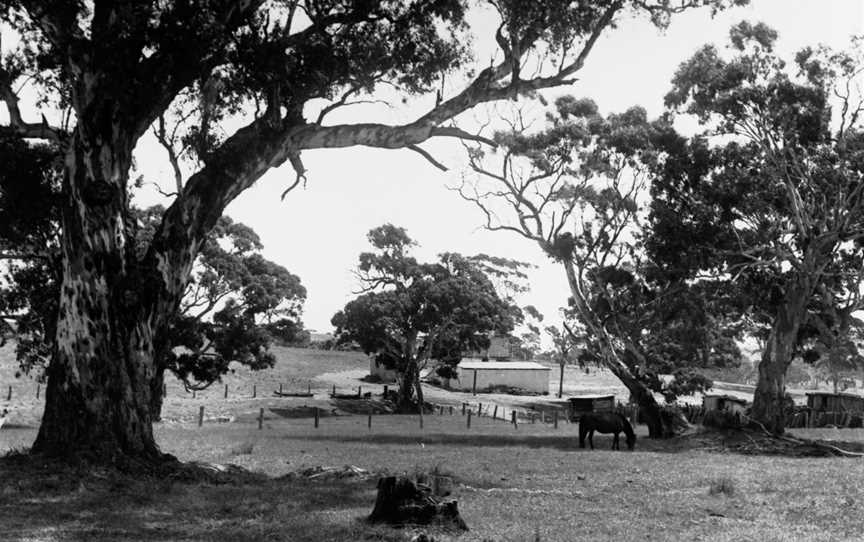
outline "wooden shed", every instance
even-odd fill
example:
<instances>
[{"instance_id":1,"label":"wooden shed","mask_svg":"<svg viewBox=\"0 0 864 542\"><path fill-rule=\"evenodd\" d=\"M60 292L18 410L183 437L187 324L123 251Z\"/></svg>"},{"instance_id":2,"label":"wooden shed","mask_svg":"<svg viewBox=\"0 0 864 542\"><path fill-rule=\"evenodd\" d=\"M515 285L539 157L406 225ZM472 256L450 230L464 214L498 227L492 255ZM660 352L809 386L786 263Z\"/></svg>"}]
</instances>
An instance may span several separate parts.
<instances>
[{"instance_id":1,"label":"wooden shed","mask_svg":"<svg viewBox=\"0 0 864 542\"><path fill-rule=\"evenodd\" d=\"M615 403L615 396L611 394L607 395L587 395L572 397L568 398L569 407L568 410L568 417L571 422L575 422L579 420L583 413L592 412L610 411L614 409Z\"/></svg>"},{"instance_id":2,"label":"wooden shed","mask_svg":"<svg viewBox=\"0 0 864 542\"><path fill-rule=\"evenodd\" d=\"M847 393L815 392L806 393L808 407L815 412L830 412L843 413L847 412L858 413L864 413L864 396Z\"/></svg>"},{"instance_id":3,"label":"wooden shed","mask_svg":"<svg viewBox=\"0 0 864 542\"><path fill-rule=\"evenodd\" d=\"M729 395L719 394L705 394L703 397L703 406L705 411L716 410L743 414L747 406L747 401L741 398Z\"/></svg>"},{"instance_id":4,"label":"wooden shed","mask_svg":"<svg viewBox=\"0 0 864 542\"><path fill-rule=\"evenodd\" d=\"M507 362L491 361L463 360L457 367L458 377L450 381L449 385L457 389L483 391L505 388L523 390L530 393L549 394L550 368L534 362Z\"/></svg>"}]
</instances>

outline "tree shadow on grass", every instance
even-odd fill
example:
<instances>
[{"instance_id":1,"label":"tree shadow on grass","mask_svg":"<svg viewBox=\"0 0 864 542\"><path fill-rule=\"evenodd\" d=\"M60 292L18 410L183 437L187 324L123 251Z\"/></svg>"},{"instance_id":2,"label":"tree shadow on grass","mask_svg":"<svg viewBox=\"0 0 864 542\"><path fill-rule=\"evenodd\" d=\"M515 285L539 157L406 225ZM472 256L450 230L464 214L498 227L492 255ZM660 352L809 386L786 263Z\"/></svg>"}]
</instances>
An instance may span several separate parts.
<instances>
[{"instance_id":1,"label":"tree shadow on grass","mask_svg":"<svg viewBox=\"0 0 864 542\"><path fill-rule=\"evenodd\" d=\"M477 447L501 447L514 446L532 448L548 448L564 450L579 450L578 438L571 436L543 436L527 435L523 436L509 435L428 433L420 435L416 434L407 435L401 434L373 434L366 435L305 435L301 436L287 435L282 438L302 440L315 440L341 442L364 442L372 444L395 445L416 445L419 441L426 445L438 445ZM611 447L611 437L594 437L595 448L600 449Z\"/></svg>"},{"instance_id":2,"label":"tree shadow on grass","mask_svg":"<svg viewBox=\"0 0 864 542\"><path fill-rule=\"evenodd\" d=\"M438 445L474 447L521 447L535 449L541 448L583 452L592 452L587 443L584 449L579 447L578 437L571 435L554 436L546 435L486 434L426 433L422 434L372 433L355 435L348 434L336 435L285 435L285 439L342 442L362 442L371 444L416 446L420 441L425 445ZM743 433L725 432L708 430L694 432L667 439L638 438L634 452L679 453L697 449L712 452L726 452L748 454L797 455L794 450L787 450L788 446L778 449L772 448L764 437L757 447L746 446L755 439ZM612 435L595 434L593 438L595 452L611 452ZM622 452L627 452L623 434L621 438L620 446Z\"/></svg>"},{"instance_id":3,"label":"tree shadow on grass","mask_svg":"<svg viewBox=\"0 0 864 542\"><path fill-rule=\"evenodd\" d=\"M169 476L132 475L109 469L73 467L20 455L0 459L0 530L3 539L49 539L101 541L128 540L222 540L240 541L277 540L354 540L366 538L371 532L377 540L401 540L402 534L391 529L366 526L360 519L371 511L375 496L375 480L347 479L311 480L287 477L275 478L249 473L228 475L205 480L179 479Z\"/></svg>"}]
</instances>

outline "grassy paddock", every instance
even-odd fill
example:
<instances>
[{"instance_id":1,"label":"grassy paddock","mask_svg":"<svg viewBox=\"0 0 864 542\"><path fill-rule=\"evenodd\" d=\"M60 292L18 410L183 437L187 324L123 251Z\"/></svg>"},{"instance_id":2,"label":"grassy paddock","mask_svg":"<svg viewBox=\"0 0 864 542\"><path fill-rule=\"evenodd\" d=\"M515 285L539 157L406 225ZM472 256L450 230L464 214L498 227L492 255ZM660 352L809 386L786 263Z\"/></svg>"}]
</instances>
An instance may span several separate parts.
<instances>
[{"instance_id":1,"label":"grassy paddock","mask_svg":"<svg viewBox=\"0 0 864 542\"><path fill-rule=\"evenodd\" d=\"M518 430L501 421L474 418L469 431L462 416L426 416L422 431L415 416L376 416L370 431L365 415L324 418L316 431L310 419L268 416L261 431L246 416L231 424L161 424L156 431L163 448L183 459L237 464L264 474L225 484L125 478L117 474L93 473L68 478L53 471L23 478L8 460L0 464L0 530L13 540L145 540L404 540L411 531L367 527L361 520L374 503L375 475L437 469L454 476L454 495L471 530L467 534L437 533L438 540L482 541L487 540L706 540L853 540L864 531L864 462L837 458L803 459L741 455L690 448L684 440L661 442L639 439L636 452L611 452L609 436L595 437L596 451L578 449L575 426L563 422L557 430L547 425L520 424ZM311 466L338 466L348 464L370 470L374 476L367 478L301 480L284 474Z\"/></svg>"}]
</instances>

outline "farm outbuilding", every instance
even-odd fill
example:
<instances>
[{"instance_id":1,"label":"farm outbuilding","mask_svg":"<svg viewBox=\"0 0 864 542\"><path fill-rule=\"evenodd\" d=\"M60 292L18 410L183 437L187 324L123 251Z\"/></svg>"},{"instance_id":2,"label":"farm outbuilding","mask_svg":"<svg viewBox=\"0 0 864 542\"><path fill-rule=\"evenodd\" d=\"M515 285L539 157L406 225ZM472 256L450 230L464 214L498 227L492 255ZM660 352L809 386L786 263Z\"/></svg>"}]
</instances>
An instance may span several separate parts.
<instances>
[{"instance_id":1,"label":"farm outbuilding","mask_svg":"<svg viewBox=\"0 0 864 542\"><path fill-rule=\"evenodd\" d=\"M517 362L481 361L473 360L463 360L457 367L458 378L450 380L450 386L457 389L483 391L491 390L497 388L506 388L522 390L527 392L545 394L549 393L550 368L534 362Z\"/></svg>"},{"instance_id":2,"label":"farm outbuilding","mask_svg":"<svg viewBox=\"0 0 864 542\"><path fill-rule=\"evenodd\" d=\"M572 397L568 398L569 407L568 410L568 419L573 422L578 421L582 414L589 412L600 412L613 410L615 405L615 396L611 394L606 395L587 395Z\"/></svg>"},{"instance_id":3,"label":"farm outbuilding","mask_svg":"<svg viewBox=\"0 0 864 542\"><path fill-rule=\"evenodd\" d=\"M864 413L864 396L847 393L813 392L806 393L808 406L813 412L860 413Z\"/></svg>"},{"instance_id":4,"label":"farm outbuilding","mask_svg":"<svg viewBox=\"0 0 864 542\"><path fill-rule=\"evenodd\" d=\"M747 406L747 401L741 398L729 395L717 394L707 394L703 396L703 406L706 411L715 410L743 414Z\"/></svg>"}]
</instances>

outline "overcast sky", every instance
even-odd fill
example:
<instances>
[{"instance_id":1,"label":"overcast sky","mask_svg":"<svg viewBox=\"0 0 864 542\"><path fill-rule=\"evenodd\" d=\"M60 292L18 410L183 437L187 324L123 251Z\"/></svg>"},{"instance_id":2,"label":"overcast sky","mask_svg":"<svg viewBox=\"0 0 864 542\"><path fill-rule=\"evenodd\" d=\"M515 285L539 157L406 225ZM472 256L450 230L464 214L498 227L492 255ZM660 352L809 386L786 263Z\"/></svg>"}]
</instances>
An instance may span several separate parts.
<instances>
[{"instance_id":1,"label":"overcast sky","mask_svg":"<svg viewBox=\"0 0 864 542\"><path fill-rule=\"evenodd\" d=\"M369 229L387 222L404 227L420 245L415 254L422 259L432 259L441 252L485 253L531 261L539 266L531 275L531 293L523 300L553 319L568 297L563 271L542 255L538 247L505 232L485 232L479 228L482 216L445 187L457 180L464 157L461 146L451 143L424 144L439 160L452 167L450 174L439 171L415 153L406 150L392 151L363 148L305 152L308 183L280 201L280 194L295 177L290 165L271 171L228 207L227 214L257 230L264 242L264 255L298 275L309 292L303 319L309 329L331 330L330 317L350 299L357 285L352 273L359 253L369 248L365 236ZM618 29L606 33L593 50L575 85L547 92L550 98L566 93L594 98L604 113L620 111L639 103L654 117L662 111L662 100L677 65L708 41L724 45L730 26L743 19L766 22L780 32L779 50L787 56L804 45L822 43L843 48L852 34L864 34L864 0L752 0L751 6L724 12L712 20L708 10L699 10L674 18L670 27L663 35L646 21L623 20ZM330 122L403 122L411 120L433 104L431 97L392 109L378 105L357 106L334 117ZM142 140L136 153L138 168L150 178L161 178L169 188L171 176L163 151L149 139ZM481 64L488 64L492 33L498 22L491 11L472 14ZM139 197L139 203L151 203L152 194Z\"/></svg>"}]
</instances>

